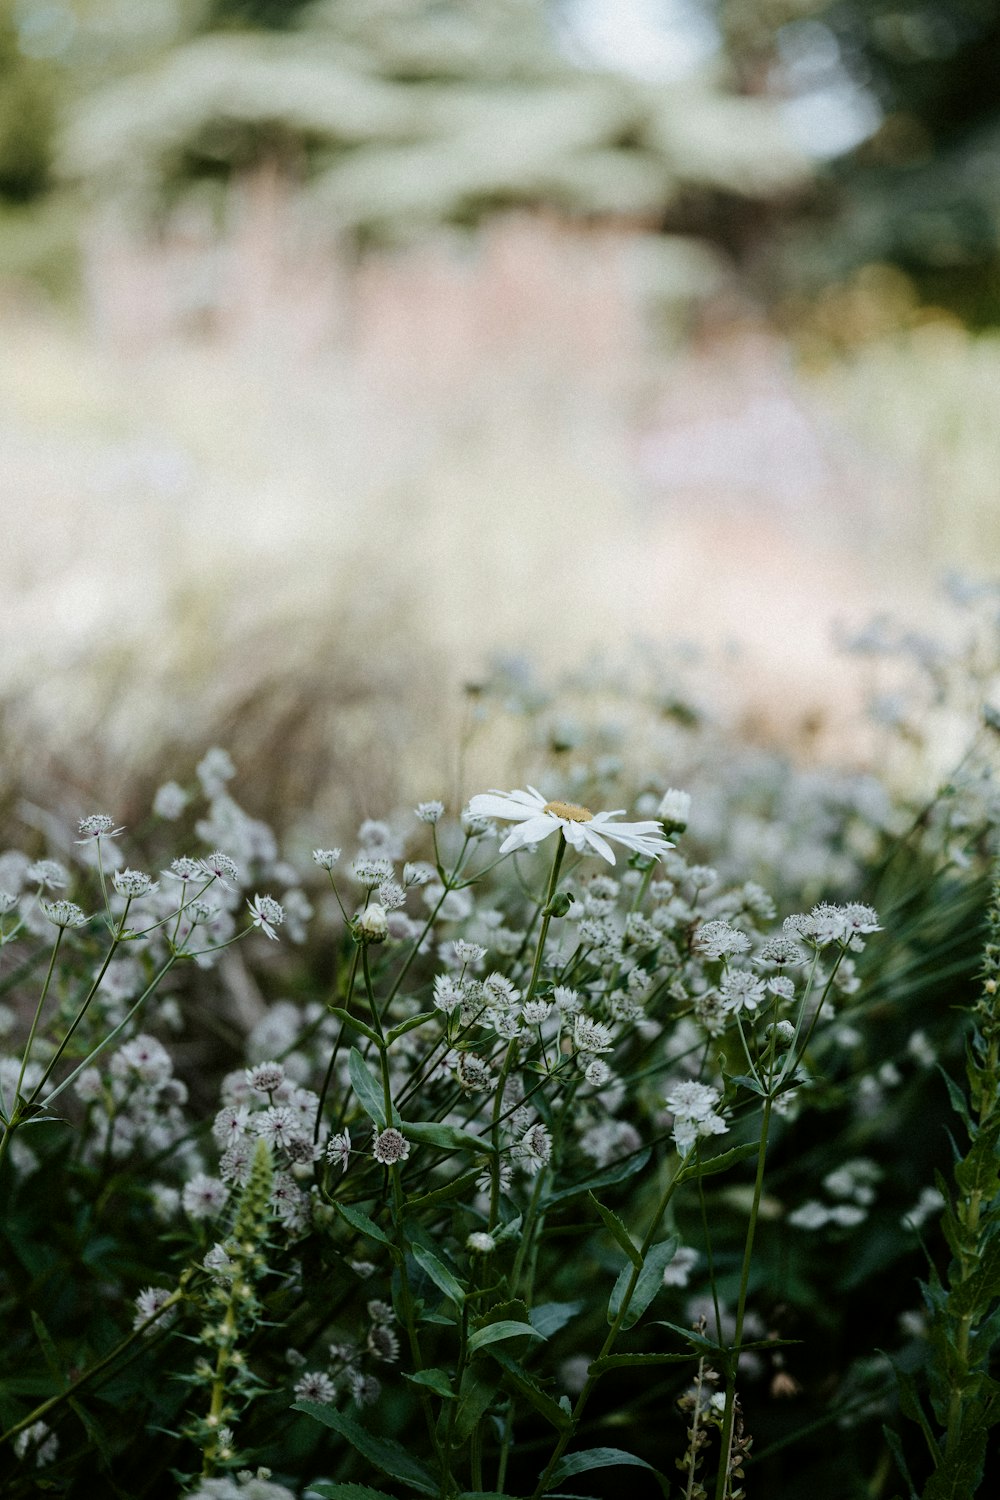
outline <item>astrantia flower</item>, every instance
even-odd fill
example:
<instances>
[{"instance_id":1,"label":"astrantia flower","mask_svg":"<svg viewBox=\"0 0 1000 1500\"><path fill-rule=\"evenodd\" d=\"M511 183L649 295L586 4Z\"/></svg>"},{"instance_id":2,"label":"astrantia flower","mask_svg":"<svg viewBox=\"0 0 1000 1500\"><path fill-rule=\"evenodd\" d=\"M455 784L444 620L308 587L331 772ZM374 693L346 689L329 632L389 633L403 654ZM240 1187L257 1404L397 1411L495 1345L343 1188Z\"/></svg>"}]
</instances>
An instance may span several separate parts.
<instances>
[{"instance_id":1,"label":"astrantia flower","mask_svg":"<svg viewBox=\"0 0 1000 1500\"><path fill-rule=\"evenodd\" d=\"M55 925L62 928L81 926L86 922L87 918L79 906L72 902L64 900L52 902L42 902L42 909L46 917Z\"/></svg>"},{"instance_id":2,"label":"astrantia flower","mask_svg":"<svg viewBox=\"0 0 1000 1500\"><path fill-rule=\"evenodd\" d=\"M238 868L234 860L221 851L216 850L202 860L203 869L210 875L215 877L225 888L230 889L229 882L238 883L239 879Z\"/></svg>"},{"instance_id":3,"label":"astrantia flower","mask_svg":"<svg viewBox=\"0 0 1000 1500\"><path fill-rule=\"evenodd\" d=\"M339 1163L343 1172L347 1171L352 1147L349 1130L345 1128L342 1132L333 1135L327 1146L327 1158L332 1163Z\"/></svg>"},{"instance_id":4,"label":"astrantia flower","mask_svg":"<svg viewBox=\"0 0 1000 1500\"><path fill-rule=\"evenodd\" d=\"M275 927L281 925L284 920L284 911L280 904L273 898L267 895L256 894L252 901L246 902L251 914L253 926L259 928L272 940L278 940Z\"/></svg>"},{"instance_id":5,"label":"astrantia flower","mask_svg":"<svg viewBox=\"0 0 1000 1500\"><path fill-rule=\"evenodd\" d=\"M539 843L560 829L566 841L579 853L594 852L614 865L615 855L607 840L619 843L628 850L649 857L658 858L673 845L665 839L660 823L653 820L630 823L614 823L624 810L593 813L587 808L573 803L546 800L536 789L529 787L526 791L500 792L495 790L474 796L468 805L472 816L516 822L518 826L509 833L500 846L501 854Z\"/></svg>"},{"instance_id":6,"label":"astrantia flower","mask_svg":"<svg viewBox=\"0 0 1000 1500\"><path fill-rule=\"evenodd\" d=\"M705 922L697 929L693 941L695 948L708 959L715 960L748 950L751 946L749 936L733 927L723 919L714 919Z\"/></svg>"},{"instance_id":7,"label":"astrantia flower","mask_svg":"<svg viewBox=\"0 0 1000 1500\"><path fill-rule=\"evenodd\" d=\"M43 859L34 862L28 866L24 873L27 880L37 883L41 887L50 887L56 889L65 888L68 883L68 875L66 870L59 862L54 860Z\"/></svg>"},{"instance_id":8,"label":"astrantia flower","mask_svg":"<svg viewBox=\"0 0 1000 1500\"><path fill-rule=\"evenodd\" d=\"M80 820L78 827L79 831L84 837L76 841L82 843L92 838L98 838L102 836L113 838L125 831L123 826L115 828L113 818L106 814L92 814Z\"/></svg>"},{"instance_id":9,"label":"astrantia flower","mask_svg":"<svg viewBox=\"0 0 1000 1500\"><path fill-rule=\"evenodd\" d=\"M340 858L341 852L340 848L322 849L313 849L312 856L313 860L319 867L328 871L332 870Z\"/></svg>"},{"instance_id":10,"label":"astrantia flower","mask_svg":"<svg viewBox=\"0 0 1000 1500\"><path fill-rule=\"evenodd\" d=\"M311 1371L301 1376L293 1387L297 1400L308 1400L321 1404L330 1404L334 1399L336 1393L334 1383L328 1374L321 1371Z\"/></svg>"},{"instance_id":11,"label":"astrantia flower","mask_svg":"<svg viewBox=\"0 0 1000 1500\"><path fill-rule=\"evenodd\" d=\"M410 1149L409 1143L398 1129L390 1127L375 1136L372 1145L372 1153L376 1161L384 1165L392 1165L407 1159Z\"/></svg>"},{"instance_id":12,"label":"astrantia flower","mask_svg":"<svg viewBox=\"0 0 1000 1500\"><path fill-rule=\"evenodd\" d=\"M158 885L152 881L150 876L138 870L127 868L115 872L113 876L113 884L117 893L130 899L137 899L156 892Z\"/></svg>"},{"instance_id":13,"label":"astrantia flower","mask_svg":"<svg viewBox=\"0 0 1000 1500\"><path fill-rule=\"evenodd\" d=\"M438 824L445 811L442 801L437 800L419 803L416 809L416 816L421 822L431 825Z\"/></svg>"}]
</instances>

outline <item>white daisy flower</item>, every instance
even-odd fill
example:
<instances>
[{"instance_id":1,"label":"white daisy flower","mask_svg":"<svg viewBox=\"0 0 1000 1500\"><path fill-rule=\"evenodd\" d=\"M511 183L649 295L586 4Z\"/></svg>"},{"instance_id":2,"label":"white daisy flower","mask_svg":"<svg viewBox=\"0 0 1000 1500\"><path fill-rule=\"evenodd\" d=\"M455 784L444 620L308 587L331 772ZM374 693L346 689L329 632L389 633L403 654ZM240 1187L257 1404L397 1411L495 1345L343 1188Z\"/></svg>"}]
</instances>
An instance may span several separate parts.
<instances>
[{"instance_id":1,"label":"white daisy flower","mask_svg":"<svg viewBox=\"0 0 1000 1500\"><path fill-rule=\"evenodd\" d=\"M536 789L529 787L526 791L518 790L507 793L495 791L474 796L469 803L469 810L474 817L512 821L519 825L510 832L500 846L501 854L539 843L558 830L562 830L564 838L579 853L594 852L614 865L615 856L608 840L619 843L629 850L648 857L657 858L674 846L664 838L661 824L653 820L630 823L614 823L624 810L593 812L585 807L563 801L547 801Z\"/></svg>"}]
</instances>

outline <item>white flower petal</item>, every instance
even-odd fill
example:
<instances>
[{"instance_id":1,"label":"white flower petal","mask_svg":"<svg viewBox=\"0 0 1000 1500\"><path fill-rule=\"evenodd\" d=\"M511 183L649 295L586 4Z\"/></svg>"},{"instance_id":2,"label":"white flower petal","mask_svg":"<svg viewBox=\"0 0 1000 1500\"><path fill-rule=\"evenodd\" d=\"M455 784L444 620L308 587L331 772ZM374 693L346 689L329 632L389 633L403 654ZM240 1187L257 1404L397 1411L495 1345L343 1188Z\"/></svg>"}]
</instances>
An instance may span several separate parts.
<instances>
[{"instance_id":1,"label":"white flower petal","mask_svg":"<svg viewBox=\"0 0 1000 1500\"><path fill-rule=\"evenodd\" d=\"M597 853L607 860L613 866L616 862L614 854L607 841L594 829L593 824L578 824L577 827L581 832L583 840Z\"/></svg>"},{"instance_id":2,"label":"white flower petal","mask_svg":"<svg viewBox=\"0 0 1000 1500\"><path fill-rule=\"evenodd\" d=\"M549 815L531 817L522 822L510 832L500 847L500 853L525 847L530 844L537 844L558 830L560 826L559 821Z\"/></svg>"},{"instance_id":3,"label":"white flower petal","mask_svg":"<svg viewBox=\"0 0 1000 1500\"><path fill-rule=\"evenodd\" d=\"M536 801L528 797L526 793L515 793L507 794L494 791L484 794L478 794L470 800L469 810L475 816L517 821L537 815L545 804L540 798Z\"/></svg>"}]
</instances>

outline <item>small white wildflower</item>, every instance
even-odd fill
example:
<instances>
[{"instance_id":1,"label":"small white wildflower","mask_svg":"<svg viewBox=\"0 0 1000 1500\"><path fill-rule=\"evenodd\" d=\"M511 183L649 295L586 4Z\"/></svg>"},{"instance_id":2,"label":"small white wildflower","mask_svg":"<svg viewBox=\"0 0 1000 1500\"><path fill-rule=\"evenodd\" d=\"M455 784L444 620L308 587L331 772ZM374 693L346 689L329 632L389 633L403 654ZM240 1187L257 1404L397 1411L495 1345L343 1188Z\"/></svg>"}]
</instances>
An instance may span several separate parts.
<instances>
[{"instance_id":1,"label":"small white wildflower","mask_svg":"<svg viewBox=\"0 0 1000 1500\"><path fill-rule=\"evenodd\" d=\"M331 1404L335 1398L336 1390L333 1380L323 1371L312 1371L304 1374L295 1382L294 1393L298 1400L308 1400L322 1405Z\"/></svg>"},{"instance_id":2,"label":"small white wildflower","mask_svg":"<svg viewBox=\"0 0 1000 1500\"><path fill-rule=\"evenodd\" d=\"M467 1093L488 1091L493 1086L493 1070L489 1062L470 1052L462 1052L459 1056L457 1068L457 1079L462 1090Z\"/></svg>"},{"instance_id":3,"label":"small white wildflower","mask_svg":"<svg viewBox=\"0 0 1000 1500\"><path fill-rule=\"evenodd\" d=\"M159 889L158 884L152 881L150 876L140 871L128 868L115 871L112 878L115 890L120 895L130 899L138 899L154 893Z\"/></svg>"},{"instance_id":4,"label":"small white wildflower","mask_svg":"<svg viewBox=\"0 0 1000 1500\"><path fill-rule=\"evenodd\" d=\"M867 1216L866 1209L858 1205L846 1203L839 1203L828 1210L828 1217L830 1221L845 1227L853 1227L865 1220Z\"/></svg>"},{"instance_id":5,"label":"small white wildflower","mask_svg":"<svg viewBox=\"0 0 1000 1500\"><path fill-rule=\"evenodd\" d=\"M285 1069L280 1063L273 1061L264 1061L246 1070L246 1076L247 1082L251 1089L260 1094L271 1094L285 1082Z\"/></svg>"},{"instance_id":6,"label":"small white wildflower","mask_svg":"<svg viewBox=\"0 0 1000 1500\"><path fill-rule=\"evenodd\" d=\"M150 1286L141 1291L135 1298L135 1313L132 1326L135 1331L163 1308L173 1295L168 1289ZM151 1325L149 1332L153 1332L153 1326L166 1327L176 1314L176 1309L171 1309L170 1313L157 1320L157 1325Z\"/></svg>"},{"instance_id":7,"label":"small white wildflower","mask_svg":"<svg viewBox=\"0 0 1000 1500\"><path fill-rule=\"evenodd\" d=\"M405 862L403 868L403 885L407 888L423 886L433 879L436 873L431 865L424 862Z\"/></svg>"},{"instance_id":8,"label":"small white wildflower","mask_svg":"<svg viewBox=\"0 0 1000 1500\"><path fill-rule=\"evenodd\" d=\"M0 916L4 916L10 913L18 904L18 896L9 892L4 890L0 890Z\"/></svg>"},{"instance_id":9,"label":"small white wildflower","mask_svg":"<svg viewBox=\"0 0 1000 1500\"><path fill-rule=\"evenodd\" d=\"M394 868L392 860L384 857L362 854L355 859L350 867L351 877L364 888L373 889L384 881L393 878Z\"/></svg>"},{"instance_id":10,"label":"small white wildflower","mask_svg":"<svg viewBox=\"0 0 1000 1500\"><path fill-rule=\"evenodd\" d=\"M420 803L415 810L417 818L423 823L433 826L439 822L445 811L443 803L437 799Z\"/></svg>"},{"instance_id":11,"label":"small white wildflower","mask_svg":"<svg viewBox=\"0 0 1000 1500\"><path fill-rule=\"evenodd\" d=\"M466 1240L466 1249L473 1254L490 1254L496 1249L496 1242L492 1234L484 1231L474 1231L469 1234Z\"/></svg>"},{"instance_id":12,"label":"small white wildflower","mask_svg":"<svg viewBox=\"0 0 1000 1500\"><path fill-rule=\"evenodd\" d=\"M714 919L701 924L694 936L693 945L703 956L711 960L716 960L734 954L747 951L751 945L749 937L723 919Z\"/></svg>"},{"instance_id":13,"label":"small white wildflower","mask_svg":"<svg viewBox=\"0 0 1000 1500\"><path fill-rule=\"evenodd\" d=\"M526 1025L533 1026L541 1025L547 1018L552 1008L549 1002L542 1000L533 1000L523 1005L521 1011L522 1018Z\"/></svg>"},{"instance_id":14,"label":"small white wildflower","mask_svg":"<svg viewBox=\"0 0 1000 1500\"><path fill-rule=\"evenodd\" d=\"M346 1128L341 1132L334 1134L330 1139L327 1145L327 1158L333 1164L339 1163L343 1173L347 1170L352 1149L350 1131Z\"/></svg>"},{"instance_id":15,"label":"small white wildflower","mask_svg":"<svg viewBox=\"0 0 1000 1500\"><path fill-rule=\"evenodd\" d=\"M198 1173L185 1184L182 1194L182 1207L189 1217L196 1220L211 1218L218 1214L225 1205L228 1195L228 1189L222 1180L210 1177L202 1173Z\"/></svg>"},{"instance_id":16,"label":"small white wildflower","mask_svg":"<svg viewBox=\"0 0 1000 1500\"><path fill-rule=\"evenodd\" d=\"M84 836L76 842L86 842L93 838L107 837L112 838L116 837L124 831L124 826L115 828L113 818L106 814L92 814L80 820L78 826L79 833Z\"/></svg>"},{"instance_id":17,"label":"small white wildflower","mask_svg":"<svg viewBox=\"0 0 1000 1500\"><path fill-rule=\"evenodd\" d=\"M65 929L84 925L87 919L81 908L74 903L66 900L59 900L54 902L41 902L42 910L47 919L56 926Z\"/></svg>"},{"instance_id":18,"label":"small white wildflower","mask_svg":"<svg viewBox=\"0 0 1000 1500\"><path fill-rule=\"evenodd\" d=\"M236 769L228 752L219 747L211 747L196 767L196 774L205 797L209 799L215 798L224 791L226 783L236 774Z\"/></svg>"},{"instance_id":19,"label":"small white wildflower","mask_svg":"<svg viewBox=\"0 0 1000 1500\"><path fill-rule=\"evenodd\" d=\"M42 859L34 862L28 866L24 873L27 880L37 884L42 888L63 889L68 885L68 873L58 861L46 859Z\"/></svg>"},{"instance_id":20,"label":"small white wildflower","mask_svg":"<svg viewBox=\"0 0 1000 1500\"><path fill-rule=\"evenodd\" d=\"M689 793L673 788L669 788L664 794L657 808L657 818L662 822L667 833L684 831L689 820L691 804L691 797Z\"/></svg>"},{"instance_id":21,"label":"small white wildflower","mask_svg":"<svg viewBox=\"0 0 1000 1500\"><path fill-rule=\"evenodd\" d=\"M40 1420L20 1432L14 1440L13 1447L17 1458L24 1458L29 1451L34 1449L34 1459L37 1467L44 1467L55 1460L58 1452L59 1442L58 1436L50 1430L46 1423Z\"/></svg>"},{"instance_id":22,"label":"small white wildflower","mask_svg":"<svg viewBox=\"0 0 1000 1500\"><path fill-rule=\"evenodd\" d=\"M542 1123L536 1123L527 1130L513 1149L513 1155L519 1165L531 1175L535 1175L551 1159L552 1141L548 1130Z\"/></svg>"},{"instance_id":23,"label":"small white wildflower","mask_svg":"<svg viewBox=\"0 0 1000 1500\"><path fill-rule=\"evenodd\" d=\"M359 941L364 944L377 944L385 941L388 935L388 918L384 906L377 902L371 902L356 918L354 930Z\"/></svg>"},{"instance_id":24,"label":"small white wildflower","mask_svg":"<svg viewBox=\"0 0 1000 1500\"><path fill-rule=\"evenodd\" d=\"M188 794L176 781L170 780L160 786L154 795L152 809L155 816L166 821L176 821L182 814L190 799Z\"/></svg>"},{"instance_id":25,"label":"small white wildflower","mask_svg":"<svg viewBox=\"0 0 1000 1500\"><path fill-rule=\"evenodd\" d=\"M215 850L201 861L203 870L208 874L216 878L224 888L231 889L239 883L239 872L235 861L221 850Z\"/></svg>"},{"instance_id":26,"label":"small white wildflower","mask_svg":"<svg viewBox=\"0 0 1000 1500\"><path fill-rule=\"evenodd\" d=\"M733 1013L744 1011L753 1012L763 999L765 992L764 981L746 970L730 970L722 978L719 984L719 990L724 1002L726 1010Z\"/></svg>"},{"instance_id":27,"label":"small white wildflower","mask_svg":"<svg viewBox=\"0 0 1000 1500\"><path fill-rule=\"evenodd\" d=\"M678 1246L673 1258L664 1269L662 1280L664 1286L687 1287L691 1273L698 1262L699 1256L698 1251L690 1247L684 1246Z\"/></svg>"},{"instance_id":28,"label":"small white wildflower","mask_svg":"<svg viewBox=\"0 0 1000 1500\"><path fill-rule=\"evenodd\" d=\"M815 1200L809 1200L788 1215L788 1222L796 1227L808 1230L816 1230L826 1225L830 1219L830 1211L823 1205Z\"/></svg>"},{"instance_id":29,"label":"small white wildflower","mask_svg":"<svg viewBox=\"0 0 1000 1500\"><path fill-rule=\"evenodd\" d=\"M398 1336L392 1328L383 1322L377 1322L369 1331L366 1342L367 1351L376 1359L385 1363L394 1363L398 1361L400 1349Z\"/></svg>"},{"instance_id":30,"label":"small white wildflower","mask_svg":"<svg viewBox=\"0 0 1000 1500\"><path fill-rule=\"evenodd\" d=\"M613 1035L609 1027L584 1014L574 1016L573 1035L574 1046L579 1053L598 1054L610 1052L614 1047Z\"/></svg>"},{"instance_id":31,"label":"small white wildflower","mask_svg":"<svg viewBox=\"0 0 1000 1500\"><path fill-rule=\"evenodd\" d=\"M398 1129L390 1127L376 1134L372 1143L372 1156L381 1164L391 1166L407 1159L410 1153L410 1144Z\"/></svg>"},{"instance_id":32,"label":"small white wildflower","mask_svg":"<svg viewBox=\"0 0 1000 1500\"><path fill-rule=\"evenodd\" d=\"M277 941L278 937L275 928L283 923L285 918L284 910L276 900L268 895L258 894L254 895L253 900L246 903L251 913L252 925L263 931L268 938Z\"/></svg>"},{"instance_id":33,"label":"small white wildflower","mask_svg":"<svg viewBox=\"0 0 1000 1500\"><path fill-rule=\"evenodd\" d=\"M662 826L653 819L629 824L612 821L621 816L621 810L594 814L588 808L572 803L546 800L535 788L529 787L526 791L500 792L496 790L472 797L468 810L474 816L513 822L517 825L505 838L500 847L501 854L535 846L554 833L561 832L567 843L579 854L595 853L614 865L615 855L609 840L620 844L630 851L657 859L672 846L663 836Z\"/></svg>"},{"instance_id":34,"label":"small white wildflower","mask_svg":"<svg viewBox=\"0 0 1000 1500\"><path fill-rule=\"evenodd\" d=\"M319 868L330 871L335 867L341 856L341 848L333 848L325 849L317 848L312 851L312 858Z\"/></svg>"},{"instance_id":35,"label":"small white wildflower","mask_svg":"<svg viewBox=\"0 0 1000 1500\"><path fill-rule=\"evenodd\" d=\"M487 949L479 944L456 938L452 944L452 951L455 961L463 966L478 964L486 955Z\"/></svg>"},{"instance_id":36,"label":"small white wildflower","mask_svg":"<svg viewBox=\"0 0 1000 1500\"><path fill-rule=\"evenodd\" d=\"M782 936L775 936L764 942L753 962L763 965L772 965L779 968L802 964L807 956L801 946L792 939Z\"/></svg>"}]
</instances>

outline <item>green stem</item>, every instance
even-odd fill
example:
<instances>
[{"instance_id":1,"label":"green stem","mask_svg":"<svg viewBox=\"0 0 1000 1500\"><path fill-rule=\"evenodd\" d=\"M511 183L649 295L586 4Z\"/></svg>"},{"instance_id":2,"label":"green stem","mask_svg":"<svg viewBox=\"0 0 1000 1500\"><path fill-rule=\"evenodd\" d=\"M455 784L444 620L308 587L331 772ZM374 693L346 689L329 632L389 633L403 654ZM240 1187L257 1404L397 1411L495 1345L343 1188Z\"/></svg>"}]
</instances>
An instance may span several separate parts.
<instances>
[{"instance_id":1,"label":"green stem","mask_svg":"<svg viewBox=\"0 0 1000 1500\"><path fill-rule=\"evenodd\" d=\"M639 1249L639 1265L633 1267L620 1307L598 1356L600 1360L611 1353L624 1324L644 1264L676 1187L679 1175L688 1158L679 1158L658 1204L648 1230ZM590 1396L599 1378L599 1374L589 1374L573 1409L571 1423L560 1437L532 1495L531 1500L540 1500L549 1486L552 1474L565 1449L574 1436Z\"/></svg>"}]
</instances>

